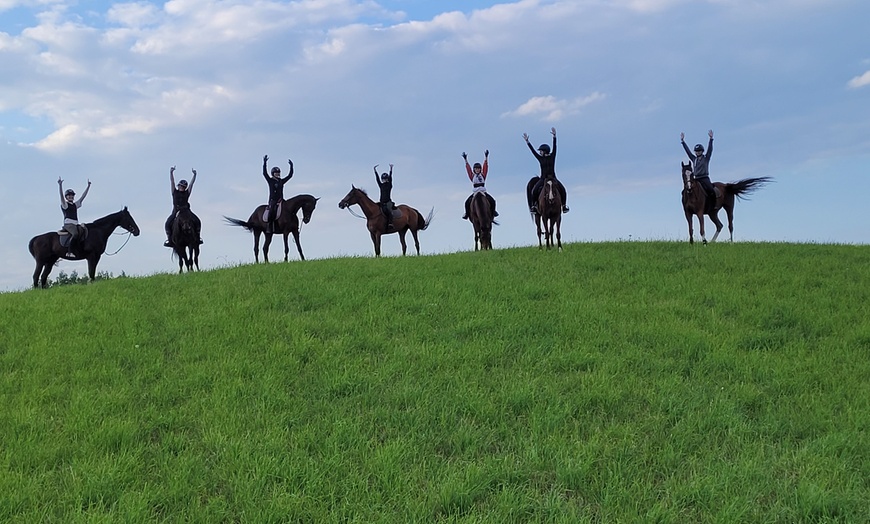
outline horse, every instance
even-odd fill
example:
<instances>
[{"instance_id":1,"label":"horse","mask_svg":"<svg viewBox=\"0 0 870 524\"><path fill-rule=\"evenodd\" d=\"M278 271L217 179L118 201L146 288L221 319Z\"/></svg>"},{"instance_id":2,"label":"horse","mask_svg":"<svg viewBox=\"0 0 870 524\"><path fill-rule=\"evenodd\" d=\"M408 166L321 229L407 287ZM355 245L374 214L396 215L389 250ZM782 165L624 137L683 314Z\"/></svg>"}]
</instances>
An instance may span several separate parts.
<instances>
[{"instance_id":1,"label":"horse","mask_svg":"<svg viewBox=\"0 0 870 524\"><path fill-rule=\"evenodd\" d=\"M287 262L289 250L288 235L292 233L301 260L305 260L299 239L300 225L297 213L301 207L303 214L302 223L308 224L319 199L309 194L300 194L283 201L277 223L279 234L283 235L284 245L284 261ZM254 234L254 246L255 262L259 263L259 249L260 235L264 233L265 237L263 248L264 262L269 263L268 255L273 233L268 233L268 222L263 218L268 206L264 204L257 207L247 221L223 216L228 224L243 227Z\"/></svg>"},{"instance_id":2,"label":"horse","mask_svg":"<svg viewBox=\"0 0 870 524\"><path fill-rule=\"evenodd\" d=\"M492 226L498 224L493 217L492 208L485 192L475 192L471 199L469 218L474 228L475 250L492 250Z\"/></svg>"},{"instance_id":3,"label":"horse","mask_svg":"<svg viewBox=\"0 0 870 524\"><path fill-rule=\"evenodd\" d=\"M126 207L121 211L105 216L85 225L87 232L85 238L80 238L72 256L67 256L68 250L60 243L60 233L54 231L35 236L30 240L28 248L36 263L36 267L33 276L33 288L48 288L47 280L52 268L60 259L71 260L87 260L89 281L93 282L95 278L97 265L106 248L109 237L117 227L122 227L134 236L138 236L140 231L138 226Z\"/></svg>"},{"instance_id":4,"label":"horse","mask_svg":"<svg viewBox=\"0 0 870 524\"><path fill-rule=\"evenodd\" d=\"M179 273L183 273L183 266L187 267L188 272L192 271L194 266L199 270L198 259L200 250L199 237L199 231L197 231L195 219L191 210L185 207L178 211L174 220L171 233L171 240L174 254L178 257Z\"/></svg>"},{"instance_id":5,"label":"horse","mask_svg":"<svg viewBox=\"0 0 870 524\"><path fill-rule=\"evenodd\" d=\"M367 225L374 247L376 257L380 257L381 249L381 236L385 234L398 233L402 248L402 254L406 256L406 247L405 235L409 229L414 239L417 255L420 255L420 247L418 237L418 231L426 230L431 223L434 213L434 207L425 219L419 211L409 206L402 204L397 207L392 223L391 228L387 231L387 220L382 211L381 206L370 198L365 191L352 185L352 189L348 193L338 204L340 209L345 209L352 205L358 205L367 219Z\"/></svg>"},{"instance_id":6,"label":"horse","mask_svg":"<svg viewBox=\"0 0 870 524\"><path fill-rule=\"evenodd\" d=\"M727 214L730 239L733 243L733 213L736 197L740 199L747 199L746 195L750 194L773 180L771 177L760 177L743 179L736 182L725 183L717 182L713 184L716 191L716 203L712 212L706 213L705 206L707 196L702 186L693 180L691 163L681 163L682 171L683 189L681 195L682 204L689 230L689 240L690 244L694 243L693 234L693 216L698 217L701 239L705 246L708 242L705 236L705 228L703 216L707 214L716 226L716 231L710 242L715 242L724 226L718 217L719 210L724 208Z\"/></svg>"},{"instance_id":7,"label":"horse","mask_svg":"<svg viewBox=\"0 0 870 524\"><path fill-rule=\"evenodd\" d=\"M554 244L553 239L554 233L556 240L555 244L560 252L562 250L561 237L562 199L554 180L547 180L544 184L538 199L537 213L535 213L535 220L539 242L539 248L543 247L541 242L542 228L543 222L543 231L546 241L546 248L549 250Z\"/></svg>"}]
</instances>

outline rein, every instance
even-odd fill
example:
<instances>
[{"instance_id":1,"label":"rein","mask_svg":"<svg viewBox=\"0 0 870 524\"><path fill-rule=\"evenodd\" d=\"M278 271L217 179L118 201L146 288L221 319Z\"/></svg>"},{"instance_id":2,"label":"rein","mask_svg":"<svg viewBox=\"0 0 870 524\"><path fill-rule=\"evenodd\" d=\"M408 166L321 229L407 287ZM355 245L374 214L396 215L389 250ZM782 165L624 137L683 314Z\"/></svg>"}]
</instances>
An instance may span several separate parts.
<instances>
[{"instance_id":1,"label":"rein","mask_svg":"<svg viewBox=\"0 0 870 524\"><path fill-rule=\"evenodd\" d=\"M347 206L346 209L347 209L349 213L358 218L365 219L367 219L367 217L360 215L359 215L351 209L351 206Z\"/></svg>"},{"instance_id":2,"label":"rein","mask_svg":"<svg viewBox=\"0 0 870 524\"><path fill-rule=\"evenodd\" d=\"M111 253L103 253L107 256L114 256L124 248L132 235L132 233L128 231L127 234L127 238L121 246L115 252ZM122 234L124 233L119 233Z\"/></svg>"}]
</instances>

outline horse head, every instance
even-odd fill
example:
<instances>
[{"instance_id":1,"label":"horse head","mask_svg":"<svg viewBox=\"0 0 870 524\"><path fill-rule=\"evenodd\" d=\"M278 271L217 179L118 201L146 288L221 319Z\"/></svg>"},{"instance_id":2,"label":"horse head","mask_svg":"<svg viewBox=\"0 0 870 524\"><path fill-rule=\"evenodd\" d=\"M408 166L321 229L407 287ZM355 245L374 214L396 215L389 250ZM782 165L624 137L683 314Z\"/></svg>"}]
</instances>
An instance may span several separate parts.
<instances>
[{"instance_id":1,"label":"horse head","mask_svg":"<svg viewBox=\"0 0 870 524\"><path fill-rule=\"evenodd\" d=\"M302 220L304 224L309 224L310 220L316 206L319 197L315 198L306 198L303 202L301 207L303 214Z\"/></svg>"},{"instance_id":2,"label":"horse head","mask_svg":"<svg viewBox=\"0 0 870 524\"><path fill-rule=\"evenodd\" d=\"M134 236L139 236L140 230L138 226L132 216L125 205L121 213L121 221L119 225L123 228L129 232Z\"/></svg>"},{"instance_id":3,"label":"horse head","mask_svg":"<svg viewBox=\"0 0 870 524\"><path fill-rule=\"evenodd\" d=\"M358 204L360 200L360 194L366 194L362 189L356 188L353 184L351 189L348 193L339 203L338 206L341 209L345 209L351 205Z\"/></svg>"},{"instance_id":4,"label":"horse head","mask_svg":"<svg viewBox=\"0 0 870 524\"><path fill-rule=\"evenodd\" d=\"M691 191L693 182L692 177L693 170L691 163L681 163L682 171L682 175L684 186L687 191Z\"/></svg>"}]
</instances>

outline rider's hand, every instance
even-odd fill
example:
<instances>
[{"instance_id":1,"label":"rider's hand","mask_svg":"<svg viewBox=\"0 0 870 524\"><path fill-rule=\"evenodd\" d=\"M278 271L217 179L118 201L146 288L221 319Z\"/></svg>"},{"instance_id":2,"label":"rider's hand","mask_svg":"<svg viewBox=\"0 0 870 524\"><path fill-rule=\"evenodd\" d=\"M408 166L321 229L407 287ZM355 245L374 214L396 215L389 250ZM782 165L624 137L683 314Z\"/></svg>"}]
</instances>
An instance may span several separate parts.
<instances>
[{"instance_id":1,"label":"rider's hand","mask_svg":"<svg viewBox=\"0 0 870 524\"><path fill-rule=\"evenodd\" d=\"M556 134L556 130L555 127L551 127L551 133L555 138Z\"/></svg>"},{"instance_id":2,"label":"rider's hand","mask_svg":"<svg viewBox=\"0 0 870 524\"><path fill-rule=\"evenodd\" d=\"M467 156L466 152L462 152L462 155L463 159L467 160Z\"/></svg>"},{"instance_id":3,"label":"rider's hand","mask_svg":"<svg viewBox=\"0 0 870 524\"><path fill-rule=\"evenodd\" d=\"M523 133L523 138L527 144L529 141L529 137L527 133Z\"/></svg>"},{"instance_id":4,"label":"rider's hand","mask_svg":"<svg viewBox=\"0 0 870 524\"><path fill-rule=\"evenodd\" d=\"M684 141L684 134L682 131L680 134L680 140L683 141Z\"/></svg>"},{"instance_id":5,"label":"rider's hand","mask_svg":"<svg viewBox=\"0 0 870 524\"><path fill-rule=\"evenodd\" d=\"M485 157L488 157L489 153L488 149L486 150L485 151Z\"/></svg>"},{"instance_id":6,"label":"rider's hand","mask_svg":"<svg viewBox=\"0 0 870 524\"><path fill-rule=\"evenodd\" d=\"M263 157L264 165L268 160L268 155L266 155Z\"/></svg>"},{"instance_id":7,"label":"rider's hand","mask_svg":"<svg viewBox=\"0 0 870 524\"><path fill-rule=\"evenodd\" d=\"M58 184L61 185L62 185L63 181L59 176L58 180Z\"/></svg>"},{"instance_id":8,"label":"rider's hand","mask_svg":"<svg viewBox=\"0 0 870 524\"><path fill-rule=\"evenodd\" d=\"M197 173L198 172L194 169L192 169L192 173L195 177Z\"/></svg>"}]
</instances>

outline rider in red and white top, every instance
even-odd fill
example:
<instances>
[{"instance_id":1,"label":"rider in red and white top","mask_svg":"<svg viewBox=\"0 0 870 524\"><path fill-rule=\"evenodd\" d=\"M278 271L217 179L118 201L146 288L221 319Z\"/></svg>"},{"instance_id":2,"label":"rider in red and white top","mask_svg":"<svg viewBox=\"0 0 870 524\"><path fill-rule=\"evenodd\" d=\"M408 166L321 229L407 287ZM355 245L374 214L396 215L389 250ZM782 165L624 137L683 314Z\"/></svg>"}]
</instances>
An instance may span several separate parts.
<instances>
[{"instance_id":1,"label":"rider in red and white top","mask_svg":"<svg viewBox=\"0 0 870 524\"><path fill-rule=\"evenodd\" d=\"M485 182L488 172L488 157L489 151L485 149L485 157L483 165L479 163L475 163L473 167L467 162L467 154L463 151L462 156L465 161L466 172L473 185L472 195L469 196L465 202L465 214L461 219L468 219L470 211L470 204L474 193L483 192L492 206L493 217L497 217L496 204L495 199L486 191Z\"/></svg>"}]
</instances>

